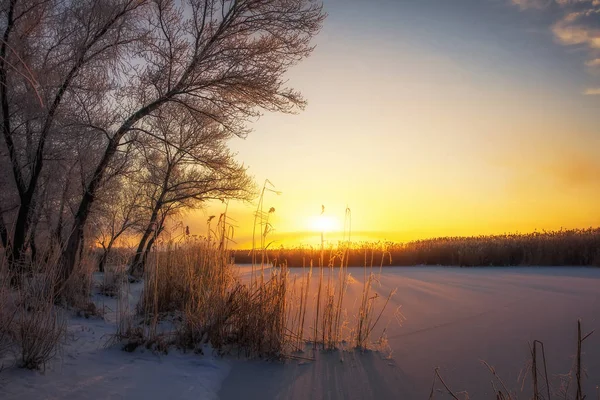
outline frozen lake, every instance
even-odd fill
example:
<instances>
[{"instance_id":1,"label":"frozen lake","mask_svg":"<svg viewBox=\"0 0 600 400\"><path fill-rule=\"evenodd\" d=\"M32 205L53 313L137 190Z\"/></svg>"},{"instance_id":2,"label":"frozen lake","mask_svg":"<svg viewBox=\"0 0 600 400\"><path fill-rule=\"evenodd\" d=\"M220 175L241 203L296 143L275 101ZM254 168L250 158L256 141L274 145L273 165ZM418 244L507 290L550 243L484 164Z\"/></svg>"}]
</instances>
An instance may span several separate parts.
<instances>
[{"instance_id":1,"label":"frozen lake","mask_svg":"<svg viewBox=\"0 0 600 400\"><path fill-rule=\"evenodd\" d=\"M545 343L550 378L557 388L558 374L569 373L576 350L576 320L582 318L584 333L598 330L584 342L583 364L589 375L584 381L584 391L590 399L597 399L596 385L600 384L600 268L484 268L386 267L375 289L383 297L397 288L374 337L388 324L388 340L393 353L389 360L374 352L359 353L354 351L316 353L316 361L299 360L286 362L244 361L231 356L222 358L206 349L205 356L171 350L168 356L140 350L132 354L121 351L118 345L105 349L104 344L116 330L116 299L99 296L93 297L98 306L107 307L104 319L71 317L69 321L69 336L59 358L53 361L44 373L22 370L9 363L0 375L0 399L91 399L120 398L147 399L151 398L216 399L428 399L435 367L439 367L443 378L454 392L468 391L471 399L495 399L490 382L493 378L480 360L490 363L519 399L529 398L529 380L524 393L520 393L519 374L529 358L528 342L537 339ZM344 302L351 323L361 295L364 272L362 268L349 268L352 275ZM137 303L142 287L140 283L132 285L128 294L131 307ZM401 305L406 321L400 327L393 318L393 311ZM314 273L310 297L314 296L318 273ZM249 267L241 267L242 278L248 278ZM436 393L434 399L448 399L447 395ZM570 399L574 398L574 384L570 384ZM310 349L301 356L312 357ZM554 393L553 399L565 398Z\"/></svg>"},{"instance_id":2,"label":"frozen lake","mask_svg":"<svg viewBox=\"0 0 600 400\"><path fill-rule=\"evenodd\" d=\"M391 362L374 353L364 354L346 353L341 363L339 354L320 354L316 362L290 362L284 365L274 363L233 361L232 370L223 383L219 394L222 399L249 398L323 398L327 399L378 398L427 399L431 389L434 367L438 368L453 392L468 391L471 399L492 398L491 375L480 361L485 360L494 367L508 386L516 390L520 398L527 398L527 389L521 394L518 378L529 357L528 342L537 339L545 343L550 379L556 382L558 374L568 373L576 350L576 320L582 318L584 333L598 329L584 344L583 361L589 376L583 383L589 398L596 397L596 385L600 384L600 268L523 268L385 267L380 284L375 286L380 295L385 296L393 289L398 288L382 320L384 324L393 319L391 314L400 304L406 320L401 327L394 320L388 326L388 340L393 353ZM356 281L348 287L347 305L361 297L363 268L349 268ZM438 393L435 398L446 398L444 394Z\"/></svg>"}]
</instances>

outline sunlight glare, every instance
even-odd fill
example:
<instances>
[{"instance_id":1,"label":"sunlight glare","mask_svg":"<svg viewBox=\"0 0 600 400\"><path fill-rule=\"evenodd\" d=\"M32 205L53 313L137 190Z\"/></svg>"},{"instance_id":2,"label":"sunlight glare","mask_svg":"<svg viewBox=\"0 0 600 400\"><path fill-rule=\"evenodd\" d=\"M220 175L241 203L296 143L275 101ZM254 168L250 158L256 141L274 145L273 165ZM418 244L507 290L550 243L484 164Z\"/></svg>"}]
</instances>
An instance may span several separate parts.
<instances>
[{"instance_id":1,"label":"sunlight glare","mask_svg":"<svg viewBox=\"0 0 600 400\"><path fill-rule=\"evenodd\" d=\"M312 218L310 222L311 230L318 232L330 232L334 231L338 229L338 223L333 217L320 215Z\"/></svg>"}]
</instances>

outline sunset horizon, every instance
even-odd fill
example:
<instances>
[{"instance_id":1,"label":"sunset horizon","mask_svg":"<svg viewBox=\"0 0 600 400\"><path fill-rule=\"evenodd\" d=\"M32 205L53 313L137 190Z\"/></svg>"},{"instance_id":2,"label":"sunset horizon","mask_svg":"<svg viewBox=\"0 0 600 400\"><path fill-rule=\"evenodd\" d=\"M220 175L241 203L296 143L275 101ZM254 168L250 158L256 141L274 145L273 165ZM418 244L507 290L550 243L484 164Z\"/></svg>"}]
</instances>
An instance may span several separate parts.
<instances>
[{"instance_id":1,"label":"sunset horizon","mask_svg":"<svg viewBox=\"0 0 600 400\"><path fill-rule=\"evenodd\" d=\"M352 210L352 229L368 240L408 241L444 236L467 236L595 227L600 226L600 156L599 113L600 61L600 48L595 41L597 25L584 14L596 8L591 2L494 1L490 2L465 1L452 5L433 1L411 2L383 1L372 7L357 1L350 6L335 0L323 4L329 18L314 43L316 47L310 58L286 74L289 83L302 92L309 104L297 116L266 113L251 125L252 131L246 139L232 138L229 145L260 187L267 178L282 195L266 194L265 206L274 207L272 241L285 246L321 240L309 222L320 214L322 204L341 232L346 206ZM247 247L251 237L255 205L231 201L228 214L238 223L234 238L240 247ZM225 211L218 201L202 210L179 218L197 234L206 234L205 218Z\"/></svg>"}]
</instances>

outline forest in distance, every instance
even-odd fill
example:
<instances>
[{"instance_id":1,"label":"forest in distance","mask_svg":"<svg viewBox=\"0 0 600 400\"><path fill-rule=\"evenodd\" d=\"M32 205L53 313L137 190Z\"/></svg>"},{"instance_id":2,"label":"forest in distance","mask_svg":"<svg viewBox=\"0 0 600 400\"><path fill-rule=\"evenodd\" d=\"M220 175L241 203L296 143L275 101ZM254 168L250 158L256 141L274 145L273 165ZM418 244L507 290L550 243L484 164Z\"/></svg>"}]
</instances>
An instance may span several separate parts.
<instances>
[{"instance_id":1,"label":"forest in distance","mask_svg":"<svg viewBox=\"0 0 600 400\"><path fill-rule=\"evenodd\" d=\"M344 264L352 266L400 266L433 265L470 267L489 266L600 266L600 228L579 229L535 232L527 234L483 235L472 237L444 237L399 243L381 241L351 243L345 256ZM348 244L341 242L337 245L313 246L278 247L255 251L244 249L234 251L234 259L236 264L246 264L257 263L265 262L276 266L284 263L289 267L299 267L318 266L323 252L322 266L340 265L343 254L340 249Z\"/></svg>"}]
</instances>

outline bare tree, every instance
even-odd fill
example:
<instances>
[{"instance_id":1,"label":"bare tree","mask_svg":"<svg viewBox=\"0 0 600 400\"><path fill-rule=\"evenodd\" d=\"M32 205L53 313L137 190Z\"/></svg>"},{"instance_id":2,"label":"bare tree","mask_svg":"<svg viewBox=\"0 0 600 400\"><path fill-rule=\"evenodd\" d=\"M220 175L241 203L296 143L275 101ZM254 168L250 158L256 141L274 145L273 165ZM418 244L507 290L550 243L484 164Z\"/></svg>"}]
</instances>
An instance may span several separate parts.
<instances>
[{"instance_id":1,"label":"bare tree","mask_svg":"<svg viewBox=\"0 0 600 400\"><path fill-rule=\"evenodd\" d=\"M40 206L56 210L56 231L67 236L61 258L62 276L66 279L72 272L90 213L108 178L119 173L121 162L126 163L132 143L145 136L152 138L153 131L147 129L163 108L169 108L188 115L202 131L214 129L244 138L249 132L248 124L264 111L293 112L304 107L305 102L299 93L287 87L284 77L288 69L309 55L313 48L310 42L318 32L325 16L319 3L307 0L7 0L0 3L0 113L3 141L0 147L0 157L9 167L12 178L1 182L3 194L11 203L4 203L0 220L0 236L12 266L22 264L31 230ZM77 164L65 177L57 177L63 190L39 190L49 181L43 178L55 164L69 167L72 160ZM78 159L82 145L92 151L83 159ZM82 186L76 185L75 174L81 177ZM66 228L66 219L71 221L70 229ZM57 193L65 194L58 202Z\"/></svg>"},{"instance_id":2,"label":"bare tree","mask_svg":"<svg viewBox=\"0 0 600 400\"><path fill-rule=\"evenodd\" d=\"M21 262L32 218L36 191L40 185L40 179L54 133L61 128L62 118L78 106L77 97L108 96L112 85L111 72L118 66L122 48L131 44L140 37L137 23L144 1L134 0L112 0L98 1L92 0L64 1L42 0L11 0L2 2L0 13L1 40L0 45L0 98L3 136L10 162L13 178L14 190L18 195L18 210L14 220L12 238L7 245L9 262L13 265Z\"/></svg>"},{"instance_id":3,"label":"bare tree","mask_svg":"<svg viewBox=\"0 0 600 400\"><path fill-rule=\"evenodd\" d=\"M166 218L183 209L196 208L211 199L233 199L250 200L254 193L254 186L244 167L235 162L233 156L228 149L226 141L232 137L232 133L207 117L191 119L188 111L180 112L179 106L163 108L156 118L151 119L143 141L140 145L145 170L138 185L145 189L145 201L150 217L142 234L130 271L134 275L139 275L143 271L146 259L154 242L163 230Z\"/></svg>"},{"instance_id":4,"label":"bare tree","mask_svg":"<svg viewBox=\"0 0 600 400\"><path fill-rule=\"evenodd\" d=\"M258 116L261 109L272 111L289 112L304 107L305 103L300 94L286 87L283 77L287 69L312 53L310 41L319 30L324 17L321 5L308 0L188 0L186 7L178 8L175 1L154 0L146 23L150 28L147 40L140 45L137 54L141 62L120 75L123 83L118 110L125 110L120 125L111 131L110 140L80 203L69 239L62 258L64 277L69 276L75 263L75 256L92 203L108 166L126 134L143 125L144 119L167 104L175 104L189 112L194 118L207 117L232 134L243 137L248 133L246 122L251 118Z\"/></svg>"},{"instance_id":5,"label":"bare tree","mask_svg":"<svg viewBox=\"0 0 600 400\"><path fill-rule=\"evenodd\" d=\"M94 226L96 233L95 237L96 243L101 246L102 252L98 264L98 270L103 273L108 260L114 245L122 236L128 234L142 222L144 215L141 206L142 198L141 200L142 187L133 185L132 182L125 179L115 180L115 185L106 189L106 194L110 195L110 199L106 199L98 204L94 212Z\"/></svg>"}]
</instances>

